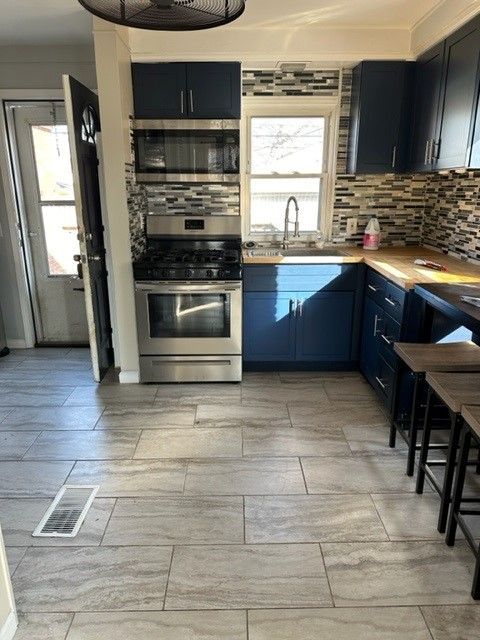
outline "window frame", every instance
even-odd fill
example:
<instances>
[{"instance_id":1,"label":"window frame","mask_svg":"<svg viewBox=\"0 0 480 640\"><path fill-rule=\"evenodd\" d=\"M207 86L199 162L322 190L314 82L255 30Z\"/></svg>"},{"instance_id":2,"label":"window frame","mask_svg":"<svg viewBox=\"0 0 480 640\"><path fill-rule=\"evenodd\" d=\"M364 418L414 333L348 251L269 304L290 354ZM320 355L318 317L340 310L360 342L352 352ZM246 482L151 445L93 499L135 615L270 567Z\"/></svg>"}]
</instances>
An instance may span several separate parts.
<instances>
[{"instance_id":1,"label":"window frame","mask_svg":"<svg viewBox=\"0 0 480 640\"><path fill-rule=\"evenodd\" d=\"M263 176L251 174L251 120L256 117L325 117L324 167L322 173L291 175L292 178L316 177L322 180L317 232L300 232L303 240L314 239L320 232L325 240L330 240L332 232L334 185L335 186L340 104L339 97L269 96L267 97L244 97L243 102L241 130L241 207L243 236L245 240L268 241L280 241L283 237L283 232L272 234L251 231L250 199L251 193L250 183L252 178L271 178L276 176L268 175ZM279 175L280 179L287 176Z\"/></svg>"}]
</instances>

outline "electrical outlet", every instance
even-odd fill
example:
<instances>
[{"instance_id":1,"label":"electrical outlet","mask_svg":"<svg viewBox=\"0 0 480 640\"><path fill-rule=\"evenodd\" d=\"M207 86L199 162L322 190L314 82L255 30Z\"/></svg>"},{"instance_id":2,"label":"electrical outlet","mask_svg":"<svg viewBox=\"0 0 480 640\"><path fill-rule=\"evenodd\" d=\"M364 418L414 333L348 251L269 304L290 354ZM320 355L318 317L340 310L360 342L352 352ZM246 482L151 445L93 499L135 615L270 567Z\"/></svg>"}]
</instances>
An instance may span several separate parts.
<instances>
[{"instance_id":1,"label":"electrical outlet","mask_svg":"<svg viewBox=\"0 0 480 640\"><path fill-rule=\"evenodd\" d=\"M358 225L358 219L356 218L348 218L347 221L346 231L348 235L354 235L357 233Z\"/></svg>"}]
</instances>

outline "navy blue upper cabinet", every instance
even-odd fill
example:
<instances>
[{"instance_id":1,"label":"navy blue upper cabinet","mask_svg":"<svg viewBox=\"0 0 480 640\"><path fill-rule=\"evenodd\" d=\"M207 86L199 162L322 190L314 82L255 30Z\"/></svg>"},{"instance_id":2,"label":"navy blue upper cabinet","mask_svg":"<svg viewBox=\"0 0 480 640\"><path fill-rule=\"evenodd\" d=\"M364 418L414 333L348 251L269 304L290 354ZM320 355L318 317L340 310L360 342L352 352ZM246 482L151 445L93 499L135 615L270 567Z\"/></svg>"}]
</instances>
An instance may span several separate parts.
<instances>
[{"instance_id":1,"label":"navy blue upper cabinet","mask_svg":"<svg viewBox=\"0 0 480 640\"><path fill-rule=\"evenodd\" d=\"M229 63L132 63L133 88L135 117L139 119L185 118L200 119L206 118L239 119L241 114L241 63L232 62Z\"/></svg>"},{"instance_id":2,"label":"navy blue upper cabinet","mask_svg":"<svg viewBox=\"0 0 480 640\"><path fill-rule=\"evenodd\" d=\"M350 127L347 168L349 173L378 173L401 172L405 170L408 154L411 101L410 94L413 76L413 63L398 61L389 62L377 61L361 62L353 71Z\"/></svg>"},{"instance_id":3,"label":"navy blue upper cabinet","mask_svg":"<svg viewBox=\"0 0 480 640\"><path fill-rule=\"evenodd\" d=\"M446 40L445 49L445 59L440 117L441 121L439 135L434 153L435 168L442 169L474 166L475 159L478 163L478 158L471 158L471 147L478 100L480 43L480 18L476 18L456 32Z\"/></svg>"},{"instance_id":4,"label":"navy blue upper cabinet","mask_svg":"<svg viewBox=\"0 0 480 640\"><path fill-rule=\"evenodd\" d=\"M438 139L438 115L441 91L445 48L446 43L442 42L424 54L417 60L415 72L415 87L413 95L414 108L413 115L410 160L411 169L418 172L431 171L433 166L434 141Z\"/></svg>"}]
</instances>

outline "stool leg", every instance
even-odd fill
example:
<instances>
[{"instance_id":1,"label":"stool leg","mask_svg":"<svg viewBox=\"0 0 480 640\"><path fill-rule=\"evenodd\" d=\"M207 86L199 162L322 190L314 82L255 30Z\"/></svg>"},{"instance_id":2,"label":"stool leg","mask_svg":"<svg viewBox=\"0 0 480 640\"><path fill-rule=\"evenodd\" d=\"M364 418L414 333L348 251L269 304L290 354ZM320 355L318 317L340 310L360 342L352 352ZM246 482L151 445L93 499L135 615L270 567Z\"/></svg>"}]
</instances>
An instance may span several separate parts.
<instances>
[{"instance_id":1,"label":"stool leg","mask_svg":"<svg viewBox=\"0 0 480 640\"><path fill-rule=\"evenodd\" d=\"M451 427L449 442L442 494L441 495L441 503L437 528L440 533L444 533L446 528L449 509L451 502L452 490L460 435L463 423L461 416L450 411Z\"/></svg>"},{"instance_id":2,"label":"stool leg","mask_svg":"<svg viewBox=\"0 0 480 640\"><path fill-rule=\"evenodd\" d=\"M433 393L431 388L429 386L425 415L421 449L420 454L419 465L417 473L416 492L418 495L423 493L425 477L425 464L427 463L431 432L431 410L433 398Z\"/></svg>"},{"instance_id":3,"label":"stool leg","mask_svg":"<svg viewBox=\"0 0 480 640\"><path fill-rule=\"evenodd\" d=\"M415 374L415 379L410 426L409 433L409 444L407 460L407 476L413 476L414 472L417 438L418 429L417 418L417 405L419 386L419 374Z\"/></svg>"},{"instance_id":4,"label":"stool leg","mask_svg":"<svg viewBox=\"0 0 480 640\"><path fill-rule=\"evenodd\" d=\"M457 524L456 516L459 511L461 506L463 490L464 486L471 439L471 435L468 427L464 425L462 431L460 447L455 478L454 488L451 507L448 519L446 538L446 544L453 547L455 543Z\"/></svg>"},{"instance_id":5,"label":"stool leg","mask_svg":"<svg viewBox=\"0 0 480 640\"><path fill-rule=\"evenodd\" d=\"M480 447L479 447L477 455L477 459L476 474L479 474L480 476Z\"/></svg>"},{"instance_id":6,"label":"stool leg","mask_svg":"<svg viewBox=\"0 0 480 640\"><path fill-rule=\"evenodd\" d=\"M397 430L395 421L396 419L397 403L398 393L398 389L400 382L400 371L397 371L395 376L394 383L394 387L390 425L389 444L390 448L395 448L396 444L396 440Z\"/></svg>"}]
</instances>

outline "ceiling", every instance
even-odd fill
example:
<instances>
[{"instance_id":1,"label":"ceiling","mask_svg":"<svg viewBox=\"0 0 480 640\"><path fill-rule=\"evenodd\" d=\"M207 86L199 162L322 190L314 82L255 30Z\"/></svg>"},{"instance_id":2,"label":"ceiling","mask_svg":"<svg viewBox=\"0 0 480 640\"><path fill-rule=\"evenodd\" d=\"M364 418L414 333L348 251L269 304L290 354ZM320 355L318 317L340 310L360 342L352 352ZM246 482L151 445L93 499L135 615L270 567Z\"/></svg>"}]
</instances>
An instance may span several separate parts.
<instances>
[{"instance_id":1,"label":"ceiling","mask_svg":"<svg viewBox=\"0 0 480 640\"><path fill-rule=\"evenodd\" d=\"M446 0L294 0L247 0L247 8L245 13L233 26L237 28L261 27L275 29L290 25L297 28L312 26L319 28L350 27L387 27L410 28L420 19ZM92 18L80 5L76 0L10 0L4 3L0 25L0 45L25 44L35 45L76 44L87 43L91 40Z\"/></svg>"}]
</instances>

